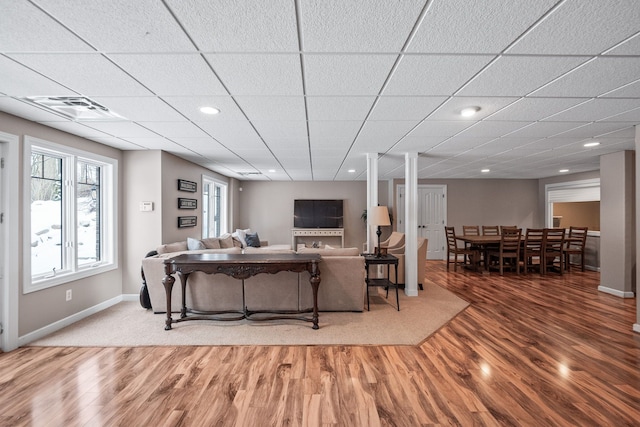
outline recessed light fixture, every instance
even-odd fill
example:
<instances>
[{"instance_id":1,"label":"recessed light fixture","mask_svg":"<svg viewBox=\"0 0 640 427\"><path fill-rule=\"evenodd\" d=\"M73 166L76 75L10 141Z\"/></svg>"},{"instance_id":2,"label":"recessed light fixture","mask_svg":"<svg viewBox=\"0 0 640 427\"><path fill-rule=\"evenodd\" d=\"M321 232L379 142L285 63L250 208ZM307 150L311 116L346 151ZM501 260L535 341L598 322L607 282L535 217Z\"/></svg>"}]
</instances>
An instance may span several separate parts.
<instances>
[{"instance_id":1,"label":"recessed light fixture","mask_svg":"<svg viewBox=\"0 0 640 427\"><path fill-rule=\"evenodd\" d=\"M274 169L269 169L268 173L269 172L270 173L274 173L277 171Z\"/></svg>"},{"instance_id":2,"label":"recessed light fixture","mask_svg":"<svg viewBox=\"0 0 640 427\"><path fill-rule=\"evenodd\" d=\"M474 106L472 107L468 107L461 110L461 116L466 117L470 117L474 115L478 112L480 111L480 107Z\"/></svg>"},{"instance_id":3,"label":"recessed light fixture","mask_svg":"<svg viewBox=\"0 0 640 427\"><path fill-rule=\"evenodd\" d=\"M348 173L354 173L357 171L354 169L350 169L349 168Z\"/></svg>"},{"instance_id":4,"label":"recessed light fixture","mask_svg":"<svg viewBox=\"0 0 640 427\"><path fill-rule=\"evenodd\" d=\"M200 110L202 113L214 115L220 113L220 110L214 107L206 106L202 107L201 106Z\"/></svg>"},{"instance_id":5,"label":"recessed light fixture","mask_svg":"<svg viewBox=\"0 0 640 427\"><path fill-rule=\"evenodd\" d=\"M587 147L594 147L600 145L600 142L596 141L591 142L587 143L586 143L582 146Z\"/></svg>"},{"instance_id":6,"label":"recessed light fixture","mask_svg":"<svg viewBox=\"0 0 640 427\"><path fill-rule=\"evenodd\" d=\"M484 173L489 173L490 171L490 169L482 169L481 172Z\"/></svg>"},{"instance_id":7,"label":"recessed light fixture","mask_svg":"<svg viewBox=\"0 0 640 427\"><path fill-rule=\"evenodd\" d=\"M564 173L569 172L569 169L560 169L559 171L560 173Z\"/></svg>"}]
</instances>

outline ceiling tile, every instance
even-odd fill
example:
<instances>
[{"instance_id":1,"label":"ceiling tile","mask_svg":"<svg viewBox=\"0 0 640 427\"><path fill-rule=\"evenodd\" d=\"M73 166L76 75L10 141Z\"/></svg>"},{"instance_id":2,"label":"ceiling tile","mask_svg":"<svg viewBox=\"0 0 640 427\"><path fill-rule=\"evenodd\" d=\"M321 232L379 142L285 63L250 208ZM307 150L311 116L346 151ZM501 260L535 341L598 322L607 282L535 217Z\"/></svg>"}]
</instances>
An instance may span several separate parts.
<instances>
[{"instance_id":1,"label":"ceiling tile","mask_svg":"<svg viewBox=\"0 0 640 427\"><path fill-rule=\"evenodd\" d=\"M428 137L448 137L456 134L471 126L477 122L475 121L434 121L429 120L421 122L415 129L414 127L409 136L413 138Z\"/></svg>"},{"instance_id":2,"label":"ceiling tile","mask_svg":"<svg viewBox=\"0 0 640 427\"><path fill-rule=\"evenodd\" d=\"M307 95L327 95L331 96L352 95L378 95L396 58L396 55L357 55L305 54L303 57L305 73L304 77Z\"/></svg>"},{"instance_id":3,"label":"ceiling tile","mask_svg":"<svg viewBox=\"0 0 640 427\"><path fill-rule=\"evenodd\" d=\"M591 100L546 118L545 121L597 121L621 114L634 109L640 108L640 99L612 99L600 98Z\"/></svg>"},{"instance_id":4,"label":"ceiling tile","mask_svg":"<svg viewBox=\"0 0 640 427\"><path fill-rule=\"evenodd\" d=\"M238 146L243 147L258 147L264 144L250 123L246 121L221 121L219 122L196 122L197 125L222 144L229 148Z\"/></svg>"},{"instance_id":5,"label":"ceiling tile","mask_svg":"<svg viewBox=\"0 0 640 427\"><path fill-rule=\"evenodd\" d=\"M425 4L425 0L407 0L400 2L391 2L384 0L311 0L300 3L302 22L301 26L304 33L303 46L306 51L313 52L397 52L401 50Z\"/></svg>"},{"instance_id":6,"label":"ceiling tile","mask_svg":"<svg viewBox=\"0 0 640 427\"><path fill-rule=\"evenodd\" d=\"M113 54L109 56L127 72L157 95L189 95L193 96L212 95L229 95L200 55L195 54Z\"/></svg>"},{"instance_id":7,"label":"ceiling tile","mask_svg":"<svg viewBox=\"0 0 640 427\"><path fill-rule=\"evenodd\" d=\"M540 0L536 1L520 0L497 0L477 2L471 2L463 0L432 1L425 17L407 51L414 52L442 53L447 52L472 53L499 53L504 49L517 37L535 22L554 4L557 0Z\"/></svg>"},{"instance_id":8,"label":"ceiling tile","mask_svg":"<svg viewBox=\"0 0 640 427\"><path fill-rule=\"evenodd\" d=\"M139 125L151 130L156 133L164 136L168 138L179 137L195 138L200 137L206 137L206 133L191 122L181 121L183 122L171 122L167 121L163 122L142 122L138 122Z\"/></svg>"},{"instance_id":9,"label":"ceiling tile","mask_svg":"<svg viewBox=\"0 0 640 427\"><path fill-rule=\"evenodd\" d=\"M195 51L194 46L171 14L162 3L154 0L137 0L133 2L121 0L104 0L87 2L83 0L37 0L38 4L56 19L64 21L74 33L80 36L99 51L140 52L161 52L176 51L180 52Z\"/></svg>"},{"instance_id":10,"label":"ceiling tile","mask_svg":"<svg viewBox=\"0 0 640 427\"><path fill-rule=\"evenodd\" d=\"M0 111L9 112L9 113L28 120L39 122L59 122L63 123L68 121L67 119L36 106L10 97L2 96L0 99Z\"/></svg>"},{"instance_id":11,"label":"ceiling tile","mask_svg":"<svg viewBox=\"0 0 640 427\"><path fill-rule=\"evenodd\" d=\"M143 146L138 144L136 144L116 137L107 137L92 137L88 139L113 147L117 148L121 150L141 150L147 148Z\"/></svg>"},{"instance_id":12,"label":"ceiling tile","mask_svg":"<svg viewBox=\"0 0 640 427\"><path fill-rule=\"evenodd\" d=\"M362 121L345 121L327 120L325 121L309 121L309 133L311 141L322 144L326 140L333 140L348 141L349 145L355 138L362 125Z\"/></svg>"},{"instance_id":13,"label":"ceiling tile","mask_svg":"<svg viewBox=\"0 0 640 427\"><path fill-rule=\"evenodd\" d=\"M197 46L201 51L238 52L295 52L299 50L297 37L295 3L288 0L245 0L241 1L225 0L213 2L209 0L192 0L188 2L181 0L167 0L168 4Z\"/></svg>"},{"instance_id":14,"label":"ceiling tile","mask_svg":"<svg viewBox=\"0 0 640 427\"><path fill-rule=\"evenodd\" d=\"M78 93L57 83L42 75L29 69L22 65L6 57L0 55L0 92L7 95L20 97L44 95L69 96L73 96L78 95Z\"/></svg>"},{"instance_id":15,"label":"ceiling tile","mask_svg":"<svg viewBox=\"0 0 640 427\"><path fill-rule=\"evenodd\" d=\"M528 97L519 99L502 109L490 115L485 120L489 121L493 120L514 121L538 121L589 100L589 98L538 98Z\"/></svg>"},{"instance_id":16,"label":"ceiling tile","mask_svg":"<svg viewBox=\"0 0 640 427\"><path fill-rule=\"evenodd\" d=\"M528 122L504 121L483 121L469 127L456 136L464 138L469 136L474 137L484 137L497 138L511 133L528 125Z\"/></svg>"},{"instance_id":17,"label":"ceiling tile","mask_svg":"<svg viewBox=\"0 0 640 427\"><path fill-rule=\"evenodd\" d=\"M88 126L106 133L112 136L117 136L132 141L131 138L135 137L138 138L151 138L153 139L158 138L158 135L147 129L135 123L124 121L119 122L89 122L85 124Z\"/></svg>"},{"instance_id":18,"label":"ceiling tile","mask_svg":"<svg viewBox=\"0 0 640 427\"><path fill-rule=\"evenodd\" d=\"M502 56L486 68L467 85L459 91L457 95L464 96L524 96L537 89L586 61L588 57L554 57Z\"/></svg>"},{"instance_id":19,"label":"ceiling tile","mask_svg":"<svg viewBox=\"0 0 640 427\"><path fill-rule=\"evenodd\" d=\"M610 0L592 1L570 0L559 3L558 7L538 25L533 28L529 33L508 50L509 53L544 54L587 54L594 55L599 54L629 37L637 32L640 19L640 11L635 0ZM601 30L606 27L606 31Z\"/></svg>"},{"instance_id":20,"label":"ceiling tile","mask_svg":"<svg viewBox=\"0 0 640 427\"><path fill-rule=\"evenodd\" d=\"M255 121L274 120L278 121L287 120L293 120L302 121L306 120L304 100L302 96L295 97L277 96L237 96L235 99L240 108L246 115L250 121Z\"/></svg>"},{"instance_id":21,"label":"ceiling tile","mask_svg":"<svg viewBox=\"0 0 640 427\"><path fill-rule=\"evenodd\" d=\"M388 96L380 96L368 120L421 120L428 116L448 98L446 97L428 97Z\"/></svg>"},{"instance_id":22,"label":"ceiling tile","mask_svg":"<svg viewBox=\"0 0 640 427\"><path fill-rule=\"evenodd\" d=\"M168 121L172 122L179 121L187 121L184 117L161 99L157 97L94 97L92 99L106 107L110 110L131 121Z\"/></svg>"},{"instance_id":23,"label":"ceiling tile","mask_svg":"<svg viewBox=\"0 0 640 427\"><path fill-rule=\"evenodd\" d=\"M108 60L104 56L97 54L17 54L10 57L34 70L47 76L58 83L65 86L74 91L91 97L96 96L116 96L151 95L150 92ZM41 94L34 95L61 95L59 94Z\"/></svg>"},{"instance_id":24,"label":"ceiling tile","mask_svg":"<svg viewBox=\"0 0 640 427\"><path fill-rule=\"evenodd\" d=\"M310 121L333 120L364 120L372 106L376 98L369 96L347 97L323 96L306 96L308 115Z\"/></svg>"},{"instance_id":25,"label":"ceiling tile","mask_svg":"<svg viewBox=\"0 0 640 427\"><path fill-rule=\"evenodd\" d=\"M231 95L295 95L299 96L303 95L300 54L283 54L277 55L255 54L209 54L205 56Z\"/></svg>"},{"instance_id":26,"label":"ceiling tile","mask_svg":"<svg viewBox=\"0 0 640 427\"><path fill-rule=\"evenodd\" d=\"M308 139L306 121L253 121L252 123L262 138L266 140L282 138L306 141Z\"/></svg>"},{"instance_id":27,"label":"ceiling tile","mask_svg":"<svg viewBox=\"0 0 640 427\"><path fill-rule=\"evenodd\" d=\"M161 97L164 101L178 111L188 119L197 122L218 122L246 120L245 116L239 108L233 98L229 96L165 96ZM216 115L201 113L200 108L204 106L208 106L218 108L221 112Z\"/></svg>"},{"instance_id":28,"label":"ceiling tile","mask_svg":"<svg viewBox=\"0 0 640 427\"><path fill-rule=\"evenodd\" d=\"M614 48L606 52L607 55L630 55L637 56L640 51L640 31L633 36L624 42L620 44Z\"/></svg>"},{"instance_id":29,"label":"ceiling tile","mask_svg":"<svg viewBox=\"0 0 640 427\"><path fill-rule=\"evenodd\" d=\"M640 69L640 57L598 57L542 88L534 92L534 96L539 97L549 96L554 97L595 97L606 93L639 79L637 69Z\"/></svg>"},{"instance_id":30,"label":"ceiling tile","mask_svg":"<svg viewBox=\"0 0 640 427\"><path fill-rule=\"evenodd\" d=\"M67 51L90 51L94 50L66 28L31 3L24 1L2 1L0 19L0 52L44 52Z\"/></svg>"},{"instance_id":31,"label":"ceiling tile","mask_svg":"<svg viewBox=\"0 0 640 427\"><path fill-rule=\"evenodd\" d=\"M470 122L481 120L517 101L520 98L512 97L456 97L450 98L435 111L427 120L436 120ZM473 117L462 117L461 112L464 108L475 106L481 108Z\"/></svg>"}]
</instances>

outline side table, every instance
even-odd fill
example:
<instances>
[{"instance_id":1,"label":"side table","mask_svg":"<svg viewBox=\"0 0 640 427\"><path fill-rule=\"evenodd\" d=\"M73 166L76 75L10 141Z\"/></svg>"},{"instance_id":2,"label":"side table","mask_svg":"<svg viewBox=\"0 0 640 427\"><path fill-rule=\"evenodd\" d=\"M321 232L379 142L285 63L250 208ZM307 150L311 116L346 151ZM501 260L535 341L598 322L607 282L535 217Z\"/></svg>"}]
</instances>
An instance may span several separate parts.
<instances>
[{"instance_id":1,"label":"side table","mask_svg":"<svg viewBox=\"0 0 640 427\"><path fill-rule=\"evenodd\" d=\"M369 297L369 287L384 287L386 290L386 296L388 299L388 293L389 287L395 287L396 295L397 310L399 311L398 280L397 272L398 268L398 258L389 254L384 254L378 257L376 254L363 254L365 261L367 292L367 309L370 310ZM369 267L373 265L387 265L387 278L369 278ZM390 279L390 266L395 265L395 280L393 283Z\"/></svg>"}]
</instances>

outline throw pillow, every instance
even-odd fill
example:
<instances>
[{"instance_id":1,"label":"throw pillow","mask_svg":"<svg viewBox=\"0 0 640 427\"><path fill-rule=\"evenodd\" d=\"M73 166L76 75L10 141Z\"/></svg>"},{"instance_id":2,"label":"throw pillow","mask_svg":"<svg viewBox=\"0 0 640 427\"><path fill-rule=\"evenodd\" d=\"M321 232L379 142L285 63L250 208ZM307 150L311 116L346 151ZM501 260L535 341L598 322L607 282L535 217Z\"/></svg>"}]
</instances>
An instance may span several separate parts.
<instances>
[{"instance_id":1,"label":"throw pillow","mask_svg":"<svg viewBox=\"0 0 640 427\"><path fill-rule=\"evenodd\" d=\"M247 246L246 238L246 234L251 232L251 230L249 229L236 229L236 231L231 235L234 237L238 239L241 244L241 248L242 246L243 248Z\"/></svg>"},{"instance_id":2,"label":"throw pillow","mask_svg":"<svg viewBox=\"0 0 640 427\"><path fill-rule=\"evenodd\" d=\"M255 247L257 248L261 246L259 237L257 232L255 233L247 233L246 236L246 240L247 246L251 247Z\"/></svg>"},{"instance_id":3,"label":"throw pillow","mask_svg":"<svg viewBox=\"0 0 640 427\"><path fill-rule=\"evenodd\" d=\"M188 237L187 240L187 246L188 250L197 250L206 249L206 247L204 243L200 240Z\"/></svg>"},{"instance_id":4,"label":"throw pillow","mask_svg":"<svg viewBox=\"0 0 640 427\"><path fill-rule=\"evenodd\" d=\"M219 239L221 248L233 248L234 246L233 238L230 233L226 233L222 235L221 235Z\"/></svg>"},{"instance_id":5,"label":"throw pillow","mask_svg":"<svg viewBox=\"0 0 640 427\"><path fill-rule=\"evenodd\" d=\"M185 251L188 249L186 241L182 241L180 242L176 242L162 245L157 248L156 251L160 254L175 252L181 251Z\"/></svg>"},{"instance_id":6,"label":"throw pillow","mask_svg":"<svg viewBox=\"0 0 640 427\"><path fill-rule=\"evenodd\" d=\"M220 243L220 239L218 238L207 238L202 240L202 241L207 249L219 249L221 248Z\"/></svg>"}]
</instances>

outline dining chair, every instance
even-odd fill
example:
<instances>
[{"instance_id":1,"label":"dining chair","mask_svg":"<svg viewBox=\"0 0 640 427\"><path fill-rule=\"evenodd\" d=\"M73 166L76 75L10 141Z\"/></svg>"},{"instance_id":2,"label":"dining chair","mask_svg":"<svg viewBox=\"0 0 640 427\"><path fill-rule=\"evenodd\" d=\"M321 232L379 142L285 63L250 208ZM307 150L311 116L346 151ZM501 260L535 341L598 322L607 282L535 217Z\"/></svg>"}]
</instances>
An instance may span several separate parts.
<instances>
[{"instance_id":1,"label":"dining chair","mask_svg":"<svg viewBox=\"0 0 640 427\"><path fill-rule=\"evenodd\" d=\"M463 230L463 235L466 236L479 236L480 234L480 227L477 225L464 225L462 226ZM475 245L467 243L464 244L467 249L478 250L480 248ZM465 263L466 261L466 255L465 257Z\"/></svg>"},{"instance_id":2,"label":"dining chair","mask_svg":"<svg viewBox=\"0 0 640 427\"><path fill-rule=\"evenodd\" d=\"M487 226L483 225L482 228L482 235L487 235L496 236L500 235L500 231L499 226Z\"/></svg>"},{"instance_id":3,"label":"dining chair","mask_svg":"<svg viewBox=\"0 0 640 427\"><path fill-rule=\"evenodd\" d=\"M507 259L514 261L508 265L515 268L518 275L520 274L520 257L521 237L522 229L505 228L502 233L499 248L498 250L490 250L488 254L489 259L496 258L498 259L498 264L500 275L502 276Z\"/></svg>"},{"instance_id":4,"label":"dining chair","mask_svg":"<svg viewBox=\"0 0 640 427\"><path fill-rule=\"evenodd\" d=\"M570 272L571 266L571 255L575 255L580 257L580 263L581 271L585 272L585 250L588 227L578 227L570 226L564 249L565 259L565 269Z\"/></svg>"},{"instance_id":5,"label":"dining chair","mask_svg":"<svg viewBox=\"0 0 640 427\"><path fill-rule=\"evenodd\" d=\"M501 225L500 228L500 234L502 234L503 230L508 228L511 229L515 229L519 228L515 225Z\"/></svg>"},{"instance_id":6,"label":"dining chair","mask_svg":"<svg viewBox=\"0 0 640 427\"><path fill-rule=\"evenodd\" d=\"M478 251L464 247L459 248L458 245L454 226L445 226L445 231L447 243L447 270L449 269L449 265L452 261L454 264L454 271L457 271L457 267L458 263L465 264L468 256L472 263L477 255L478 257ZM461 255L464 257L461 261L459 257ZM453 255L453 262L451 258Z\"/></svg>"},{"instance_id":7,"label":"dining chair","mask_svg":"<svg viewBox=\"0 0 640 427\"><path fill-rule=\"evenodd\" d=\"M546 274L547 270L554 267L557 259L559 266L559 270L560 274L563 274L564 268L564 251L565 239L564 241L566 230L563 228L545 228L543 232L542 246L541 247L542 255L541 259L542 263L540 271L542 275Z\"/></svg>"},{"instance_id":8,"label":"dining chair","mask_svg":"<svg viewBox=\"0 0 640 427\"><path fill-rule=\"evenodd\" d=\"M528 228L525 233L525 239L523 245L523 261L525 274L529 273L529 270L537 268L539 272L541 272L542 262L541 251L544 229L540 228ZM533 262L537 257L537 263Z\"/></svg>"}]
</instances>

